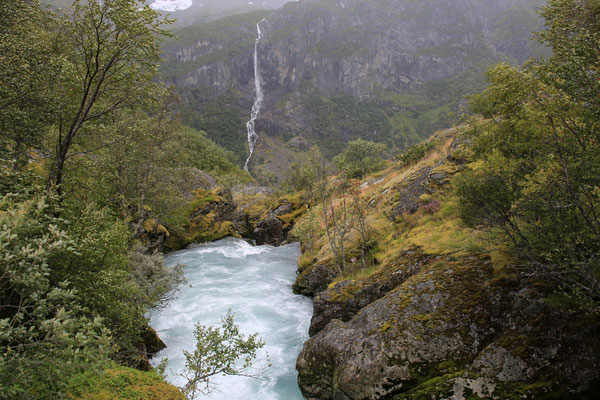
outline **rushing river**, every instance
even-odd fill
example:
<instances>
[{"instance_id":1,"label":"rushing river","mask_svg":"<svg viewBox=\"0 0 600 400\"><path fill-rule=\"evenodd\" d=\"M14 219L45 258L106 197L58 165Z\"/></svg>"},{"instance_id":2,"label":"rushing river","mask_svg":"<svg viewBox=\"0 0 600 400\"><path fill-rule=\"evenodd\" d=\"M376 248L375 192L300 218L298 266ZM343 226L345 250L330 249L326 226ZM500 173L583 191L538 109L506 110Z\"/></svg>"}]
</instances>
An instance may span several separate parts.
<instances>
[{"instance_id":1,"label":"rushing river","mask_svg":"<svg viewBox=\"0 0 600 400\"><path fill-rule=\"evenodd\" d=\"M300 252L298 244L291 244L281 247L253 246L241 239L228 238L169 254L166 258L168 265L183 264L187 283L183 285L176 299L172 300L166 308L152 314L150 323L168 347L156 355L151 362L157 364L163 356L169 359L168 373L170 382L182 387L185 381L176 374L182 370L185 362L183 350L191 351L194 347L193 331L195 323L199 321L204 325L220 325L221 318L230 308L235 314L235 322L245 334L258 333L266 343L260 358L264 358L266 353L272 366L266 369L259 379L238 376L216 377L217 389L209 398L228 400L242 399L247 400L287 400L302 399L297 383L295 362L304 342L308 339L308 328L312 311L311 299L293 294L291 287L296 275L296 261Z\"/></svg>"}]
</instances>

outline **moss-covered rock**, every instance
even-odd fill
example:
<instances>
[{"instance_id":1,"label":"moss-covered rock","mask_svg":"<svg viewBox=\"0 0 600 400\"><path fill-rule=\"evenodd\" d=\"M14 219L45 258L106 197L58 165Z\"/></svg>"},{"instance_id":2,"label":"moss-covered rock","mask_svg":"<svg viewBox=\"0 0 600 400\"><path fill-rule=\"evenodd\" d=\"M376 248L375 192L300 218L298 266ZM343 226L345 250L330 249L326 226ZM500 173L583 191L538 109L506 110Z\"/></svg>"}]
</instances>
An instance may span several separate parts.
<instances>
[{"instance_id":1,"label":"moss-covered rock","mask_svg":"<svg viewBox=\"0 0 600 400\"><path fill-rule=\"evenodd\" d=\"M169 400L186 400L182 393L174 386L167 383L154 371L145 372L121 366L114 366L100 373L93 371L86 372L74 378L70 383L67 393L67 398L75 400Z\"/></svg>"},{"instance_id":2,"label":"moss-covered rock","mask_svg":"<svg viewBox=\"0 0 600 400\"><path fill-rule=\"evenodd\" d=\"M415 273L432 258L415 248L403 251L398 257L398 261L390 268L383 268L365 278L354 280L346 280L330 285L327 289L320 292L314 297L314 309L309 330L311 337L323 328L333 319L339 319L343 321L348 321L359 311L364 307L384 296Z\"/></svg>"},{"instance_id":3,"label":"moss-covered rock","mask_svg":"<svg viewBox=\"0 0 600 400\"><path fill-rule=\"evenodd\" d=\"M193 206L184 221L180 225L175 228L171 229L171 234L166 243L167 250L176 250L182 248L191 243L199 243L213 241L229 236L241 236L238 227L234 221L240 221L236 205L231 197L230 193L222 187L218 187L207 191L198 189L194 194ZM242 227L241 230L246 229Z\"/></svg>"},{"instance_id":4,"label":"moss-covered rock","mask_svg":"<svg viewBox=\"0 0 600 400\"><path fill-rule=\"evenodd\" d=\"M332 266L332 255L324 232L301 257L294 291L314 296L314 311L309 338L297 361L301 391L309 399L530 399L596 399L600 390L600 322L597 315L560 307L548 301L548 285L520 275L504 243L496 235L464 227L456 212L453 178L460 171L463 158L456 156L467 141L455 138L464 128L441 135L427 154L410 166L392 166L376 177L367 177L360 194L366 204L366 220L373 233L372 263L363 268L342 271ZM354 254L358 242L350 234L345 244L347 254Z\"/></svg>"},{"instance_id":5,"label":"moss-covered rock","mask_svg":"<svg viewBox=\"0 0 600 400\"><path fill-rule=\"evenodd\" d=\"M254 232L254 236L258 245L266 244L278 246L287 240L288 234L298 219L307 210L306 202L298 192L294 194L287 195L280 198L266 211L257 223Z\"/></svg>"}]
</instances>

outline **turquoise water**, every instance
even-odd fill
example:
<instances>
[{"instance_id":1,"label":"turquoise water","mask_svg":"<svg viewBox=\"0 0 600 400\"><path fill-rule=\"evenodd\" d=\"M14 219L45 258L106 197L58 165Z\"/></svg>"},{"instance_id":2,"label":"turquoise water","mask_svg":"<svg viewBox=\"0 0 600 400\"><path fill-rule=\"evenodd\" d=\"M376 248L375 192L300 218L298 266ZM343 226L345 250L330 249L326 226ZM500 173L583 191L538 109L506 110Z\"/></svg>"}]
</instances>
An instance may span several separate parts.
<instances>
[{"instance_id":1,"label":"turquoise water","mask_svg":"<svg viewBox=\"0 0 600 400\"><path fill-rule=\"evenodd\" d=\"M258 333L266 343L260 358L266 360L266 353L272 366L265 369L260 379L234 376L215 378L216 390L207 398L223 400L247 399L276 400L291 400L303 398L297 386L297 374L295 370L295 362L304 342L308 339L308 328L312 312L311 299L293 294L291 287L296 275L296 261L300 251L299 244L290 244L282 247L254 246L241 239L228 238L169 254L166 258L168 265L183 264L187 283L183 285L176 298L165 308L152 314L150 323L168 347L156 355L151 362L156 365L164 356L169 358L168 380L181 387L186 381L177 375L183 368L185 361L182 350L193 351L194 343L193 332L195 323L199 321L204 325L220 325L220 317L230 309L235 313L235 322L245 334Z\"/></svg>"}]
</instances>

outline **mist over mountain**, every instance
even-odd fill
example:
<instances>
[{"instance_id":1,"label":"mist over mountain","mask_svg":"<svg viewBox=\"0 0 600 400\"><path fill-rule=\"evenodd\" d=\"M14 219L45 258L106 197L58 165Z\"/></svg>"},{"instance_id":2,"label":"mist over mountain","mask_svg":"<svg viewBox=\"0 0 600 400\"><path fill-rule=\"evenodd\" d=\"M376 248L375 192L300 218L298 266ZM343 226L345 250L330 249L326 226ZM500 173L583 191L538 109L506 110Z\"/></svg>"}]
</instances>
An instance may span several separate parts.
<instances>
[{"instance_id":1,"label":"mist over mountain","mask_svg":"<svg viewBox=\"0 0 600 400\"><path fill-rule=\"evenodd\" d=\"M253 1L243 0L148 0L147 2L152 7L163 12L167 12L169 16L176 19L174 27L183 27L198 23L212 21L229 15L245 13L258 10L277 9L285 4L290 0L257 0Z\"/></svg>"},{"instance_id":2,"label":"mist over mountain","mask_svg":"<svg viewBox=\"0 0 600 400\"><path fill-rule=\"evenodd\" d=\"M198 23L212 21L229 15L245 13L257 10L276 9L286 4L289 0L256 0L252 1L246 0L146 0L146 4L168 16L175 19L175 21L172 27L183 27ZM43 0L43 2L54 7L67 8L74 0Z\"/></svg>"}]
</instances>

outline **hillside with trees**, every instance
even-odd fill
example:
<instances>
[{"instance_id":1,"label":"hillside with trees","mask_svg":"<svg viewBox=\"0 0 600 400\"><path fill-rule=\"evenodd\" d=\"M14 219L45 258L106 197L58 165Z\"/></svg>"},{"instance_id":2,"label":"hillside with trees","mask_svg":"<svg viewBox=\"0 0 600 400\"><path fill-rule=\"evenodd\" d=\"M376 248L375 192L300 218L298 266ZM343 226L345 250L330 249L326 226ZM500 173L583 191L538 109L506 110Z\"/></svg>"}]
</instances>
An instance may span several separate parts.
<instances>
[{"instance_id":1,"label":"hillside with trees","mask_svg":"<svg viewBox=\"0 0 600 400\"><path fill-rule=\"evenodd\" d=\"M196 350L186 352L188 384L179 389L164 382L165 363L153 369L148 359L165 345L148 324L148 311L163 308L184 281L181 266L166 267L162 253L232 235L274 246L297 240L302 244L293 291L314 299L308 340L297 358L298 384L306 399L597 399L600 392L600 0L551 0L539 11L545 25L536 35L539 45L552 50L548 55L518 63L501 62L489 69L485 85L472 65L461 64L441 79L423 79L416 93L392 86L373 92L369 82L390 78L385 74L350 74L351 86L329 75L292 62L295 56L282 50L287 44L311 42L322 67L354 57L370 59L370 48L355 47L364 35L343 24L382 14L372 1L305 1L270 13L267 65L309 71L300 81L286 80L286 74L269 73L266 88L287 88L264 114L297 118L314 136L288 135L263 121L270 147L292 142L293 158L278 157L282 185L277 189L257 186L251 174L242 170L236 127L245 121L238 113L251 97L225 83L223 93L208 93L196 88L168 88L160 79L161 49L181 53L182 64L194 63L194 54L175 43L167 20L138 0L75 1L71 8L52 12L33 0L0 1L0 354L0 399L126 398L187 399L209 390L214 374L242 375L265 343L256 335L243 336L228 313L221 328L195 325ZM207 36L204 58L225 71L218 60L242 60L257 18L267 15L259 11L183 31ZM434 74L449 60L482 61L460 47L437 45L411 53L415 59L436 64L415 70L414 77ZM439 130L421 142L400 128L428 124L438 129L451 99L466 105L457 126ZM333 17L350 45L297 34L307 15L321 28ZM442 32L469 38L491 51L481 36L449 29L463 25L447 24ZM209 46L221 40L219 29L243 41L215 50ZM161 72L177 81L182 66L168 59ZM511 14L491 31L502 32L520 18ZM269 162L269 152L258 153L253 173ZM429 2L392 1L414 11ZM520 31L515 30L501 42L514 43ZM381 67L394 65L376 58L371 61ZM477 87L480 92L460 100Z\"/></svg>"}]
</instances>

